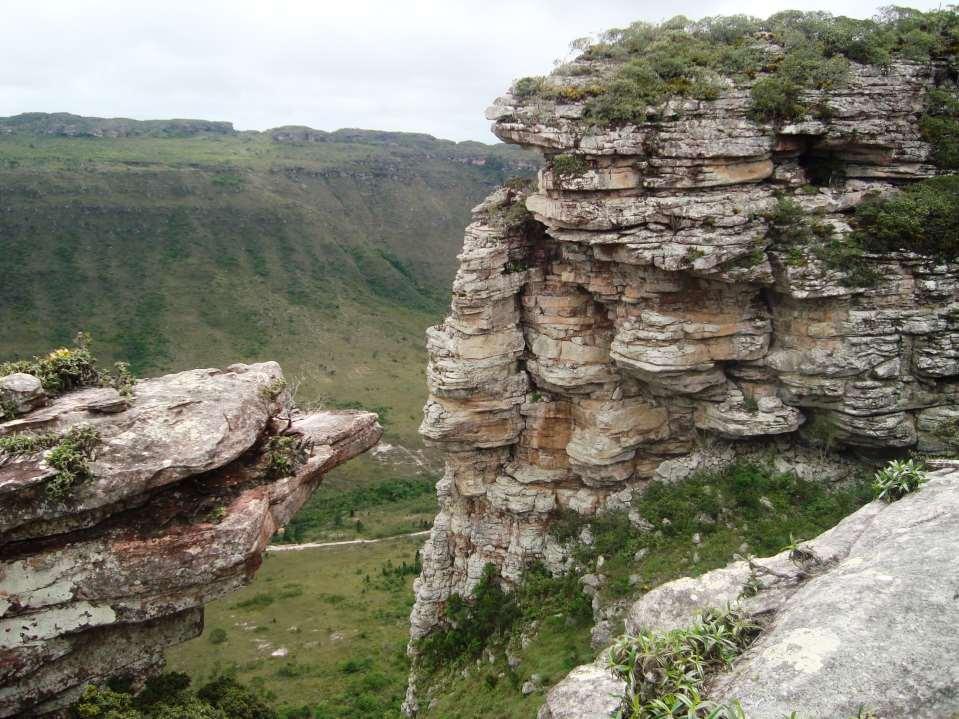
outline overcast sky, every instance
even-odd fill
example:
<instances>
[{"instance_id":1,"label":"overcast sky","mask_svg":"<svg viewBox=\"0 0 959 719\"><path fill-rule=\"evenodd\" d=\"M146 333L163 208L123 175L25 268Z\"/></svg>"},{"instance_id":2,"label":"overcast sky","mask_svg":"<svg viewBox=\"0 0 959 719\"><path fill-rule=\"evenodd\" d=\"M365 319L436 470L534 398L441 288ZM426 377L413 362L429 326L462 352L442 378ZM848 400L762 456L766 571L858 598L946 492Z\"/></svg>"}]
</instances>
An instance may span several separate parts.
<instances>
[{"instance_id":1,"label":"overcast sky","mask_svg":"<svg viewBox=\"0 0 959 719\"><path fill-rule=\"evenodd\" d=\"M873 15L876 4L867 0L680 0L652 3L611 0L377 0L169 0L147 3L134 0L0 0L0 116L30 111L69 111L77 114L145 119L183 117L233 121L237 129L263 129L291 123L329 130L346 127L426 132L442 138L493 141L483 109L517 77L548 72L554 60L565 56L571 39L641 19L658 20L680 13L696 18L704 15L742 13L764 16L785 8L818 9L860 17ZM940 6L938 2L904 0L897 4L926 9Z\"/></svg>"}]
</instances>

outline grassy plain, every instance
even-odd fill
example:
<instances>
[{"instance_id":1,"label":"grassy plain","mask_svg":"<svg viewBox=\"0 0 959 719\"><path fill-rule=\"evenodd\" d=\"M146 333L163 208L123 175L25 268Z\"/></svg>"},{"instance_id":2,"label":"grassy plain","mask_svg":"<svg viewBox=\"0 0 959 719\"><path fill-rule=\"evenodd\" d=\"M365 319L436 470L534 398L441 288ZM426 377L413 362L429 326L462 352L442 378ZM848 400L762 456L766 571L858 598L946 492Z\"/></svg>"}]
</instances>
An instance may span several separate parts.
<instances>
[{"instance_id":1,"label":"grassy plain","mask_svg":"<svg viewBox=\"0 0 959 719\"><path fill-rule=\"evenodd\" d=\"M284 715L323 718L387 719L398 716L408 672L405 650L408 633L408 617L412 602L412 565L422 538L389 540L378 544L267 554L256 580L248 587L206 607L206 630L201 637L167 651L169 669L188 673L198 683L222 673L235 673L238 678L266 690ZM225 632L225 640L215 644L210 638L221 634Z\"/></svg>"}]
</instances>

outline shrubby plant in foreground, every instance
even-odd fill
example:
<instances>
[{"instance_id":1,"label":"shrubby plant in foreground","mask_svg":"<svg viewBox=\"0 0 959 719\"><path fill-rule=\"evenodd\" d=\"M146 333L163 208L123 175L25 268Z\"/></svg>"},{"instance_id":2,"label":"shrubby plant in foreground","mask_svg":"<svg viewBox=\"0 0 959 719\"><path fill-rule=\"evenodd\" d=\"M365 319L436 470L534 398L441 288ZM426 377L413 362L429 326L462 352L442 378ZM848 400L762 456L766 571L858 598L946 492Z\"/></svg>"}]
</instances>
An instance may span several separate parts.
<instances>
[{"instance_id":1,"label":"shrubby plant in foreground","mask_svg":"<svg viewBox=\"0 0 959 719\"><path fill-rule=\"evenodd\" d=\"M894 460L876 474L873 486L876 493L876 498L889 502L895 501L916 490L926 481L927 477L922 464L912 459L903 461Z\"/></svg>"}]
</instances>

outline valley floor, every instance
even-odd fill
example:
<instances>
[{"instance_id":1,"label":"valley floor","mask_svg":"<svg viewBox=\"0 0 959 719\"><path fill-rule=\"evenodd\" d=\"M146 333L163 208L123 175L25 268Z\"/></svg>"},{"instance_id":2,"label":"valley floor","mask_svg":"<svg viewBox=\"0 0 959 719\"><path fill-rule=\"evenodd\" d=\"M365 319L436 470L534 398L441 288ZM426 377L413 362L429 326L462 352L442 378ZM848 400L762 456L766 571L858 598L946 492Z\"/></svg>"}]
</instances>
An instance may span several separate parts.
<instances>
[{"instance_id":1,"label":"valley floor","mask_svg":"<svg viewBox=\"0 0 959 719\"><path fill-rule=\"evenodd\" d=\"M413 601L412 582L418 564L414 558L423 538L405 537L373 544L338 546L304 552L269 553L252 585L207 607L204 635L167 651L168 669L188 673L197 684L225 672L267 692L284 717L330 719L343 717L381 719L398 717L408 672L405 651L408 635L408 616Z\"/></svg>"}]
</instances>

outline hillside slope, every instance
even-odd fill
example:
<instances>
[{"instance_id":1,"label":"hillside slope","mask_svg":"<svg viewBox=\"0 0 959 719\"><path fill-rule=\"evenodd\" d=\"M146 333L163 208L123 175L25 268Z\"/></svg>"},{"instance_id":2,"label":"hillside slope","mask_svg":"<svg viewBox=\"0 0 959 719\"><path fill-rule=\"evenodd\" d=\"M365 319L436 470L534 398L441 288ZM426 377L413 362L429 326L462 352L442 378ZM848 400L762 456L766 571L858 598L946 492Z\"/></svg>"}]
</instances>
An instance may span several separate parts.
<instances>
[{"instance_id":1,"label":"hillside slope","mask_svg":"<svg viewBox=\"0 0 959 719\"><path fill-rule=\"evenodd\" d=\"M533 156L509 147L444 141L425 135L349 130L327 133L306 128L281 128L263 133L234 131L229 124L187 120L143 122L33 113L0 120L0 256L5 258L0 294L0 357L26 357L69 341L80 328L92 333L103 359L128 359L139 374L273 358L283 362L292 377L302 377L299 399L341 405L350 402L385 408L388 428L409 440L425 393L421 390L422 332L442 311L459 247L458 235L473 205L506 177L535 169Z\"/></svg>"}]
</instances>

